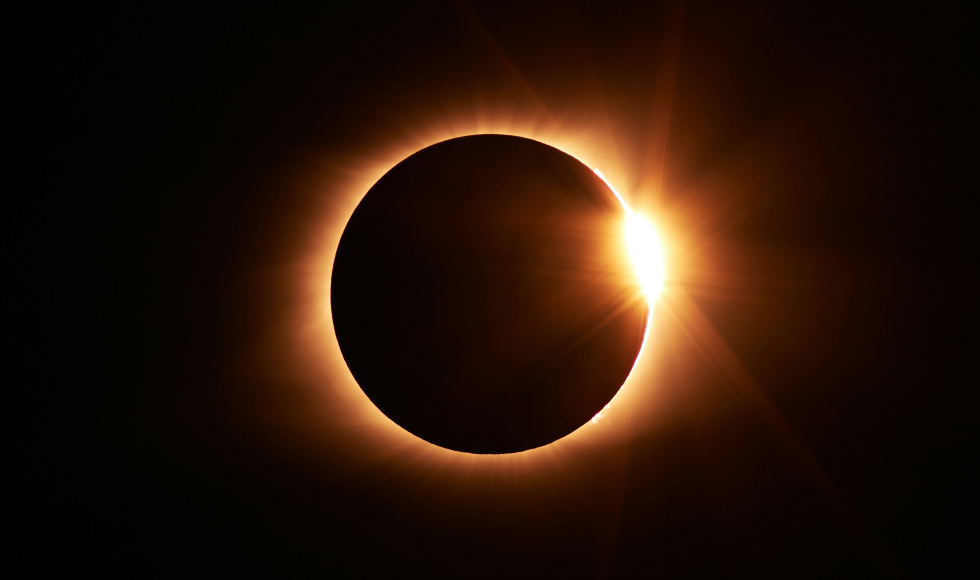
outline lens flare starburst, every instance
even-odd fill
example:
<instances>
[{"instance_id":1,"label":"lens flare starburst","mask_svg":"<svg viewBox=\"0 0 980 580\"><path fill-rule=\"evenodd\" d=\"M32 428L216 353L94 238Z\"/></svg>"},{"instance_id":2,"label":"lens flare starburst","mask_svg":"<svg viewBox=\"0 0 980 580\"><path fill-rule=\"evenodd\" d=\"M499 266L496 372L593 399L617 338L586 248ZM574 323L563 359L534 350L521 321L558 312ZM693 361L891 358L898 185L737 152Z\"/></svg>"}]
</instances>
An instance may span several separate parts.
<instances>
[{"instance_id":1,"label":"lens flare starburst","mask_svg":"<svg viewBox=\"0 0 980 580\"><path fill-rule=\"evenodd\" d=\"M663 260L660 242L652 225L642 216L627 208L627 214L625 222L625 233L628 251L644 292L651 303L655 301L663 286L664 270Z\"/></svg>"},{"instance_id":2,"label":"lens flare starburst","mask_svg":"<svg viewBox=\"0 0 980 580\"><path fill-rule=\"evenodd\" d=\"M615 189L600 169L594 167L593 172L605 182L623 206L626 212L626 218L624 230L628 252L644 293L652 307L662 289L664 281L664 261L662 247L656 231L649 221L629 207L622 195Z\"/></svg>"}]
</instances>

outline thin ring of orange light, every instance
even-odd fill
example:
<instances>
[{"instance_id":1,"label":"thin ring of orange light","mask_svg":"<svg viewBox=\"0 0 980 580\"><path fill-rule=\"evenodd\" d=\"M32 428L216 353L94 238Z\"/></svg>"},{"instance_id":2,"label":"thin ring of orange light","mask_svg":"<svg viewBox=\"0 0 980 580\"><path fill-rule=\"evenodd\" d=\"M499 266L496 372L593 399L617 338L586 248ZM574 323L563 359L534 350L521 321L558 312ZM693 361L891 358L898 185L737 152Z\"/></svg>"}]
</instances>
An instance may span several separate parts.
<instances>
[{"instance_id":1,"label":"thin ring of orange light","mask_svg":"<svg viewBox=\"0 0 980 580\"><path fill-rule=\"evenodd\" d=\"M305 349L305 357L315 369L312 377L317 383L318 394L349 415L335 419L351 424L352 429L371 440L360 444L376 451L406 454L425 462L460 465L462 469L499 466L531 468L543 464L565 461L578 448L589 445L589 439L619 440L628 435L616 432L616 414L629 406L634 392L643 384L649 385L652 373L649 357L645 357L652 328L655 298L650 299L650 309L643 341L632 370L620 390L597 416L571 433L545 446L507 455L478 455L441 448L417 437L394 423L373 405L357 384L343 360L333 328L330 306L330 276L339 240L354 209L373 184L390 169L415 152L438 142L462 136L484 134L507 134L536 140L561 150L591 167L597 167L600 155L591 154L590 148L563 135L536 127L477 127L473 130L443 128L417 134L416 141L388 148L387 154L368 162L363 160L346 169L345 182L332 188L321 237L317 239L310 263L306 264L304 282L305 307L299 323L298 336ZM614 191L627 210L631 211L606 174L596 171Z\"/></svg>"}]
</instances>

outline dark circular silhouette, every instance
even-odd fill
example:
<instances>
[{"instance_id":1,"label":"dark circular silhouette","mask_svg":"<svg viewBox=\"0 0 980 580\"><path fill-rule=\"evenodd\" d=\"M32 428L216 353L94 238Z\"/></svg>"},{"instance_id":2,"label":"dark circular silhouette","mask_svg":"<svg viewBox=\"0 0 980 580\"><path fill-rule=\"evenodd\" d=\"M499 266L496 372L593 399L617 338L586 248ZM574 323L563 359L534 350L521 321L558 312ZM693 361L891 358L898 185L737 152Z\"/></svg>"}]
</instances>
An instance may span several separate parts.
<instances>
[{"instance_id":1,"label":"dark circular silhouette","mask_svg":"<svg viewBox=\"0 0 980 580\"><path fill-rule=\"evenodd\" d=\"M623 230L625 211L607 185L582 163L559 150L530 139L498 135L479 135L448 140L421 150L395 166L374 185L355 210L342 235L332 272L331 301L335 331L346 363L362 390L385 415L418 437L445 448L472 453L510 453L542 446L565 436L591 419L615 394L629 374L642 343L649 308L629 261Z\"/></svg>"}]
</instances>

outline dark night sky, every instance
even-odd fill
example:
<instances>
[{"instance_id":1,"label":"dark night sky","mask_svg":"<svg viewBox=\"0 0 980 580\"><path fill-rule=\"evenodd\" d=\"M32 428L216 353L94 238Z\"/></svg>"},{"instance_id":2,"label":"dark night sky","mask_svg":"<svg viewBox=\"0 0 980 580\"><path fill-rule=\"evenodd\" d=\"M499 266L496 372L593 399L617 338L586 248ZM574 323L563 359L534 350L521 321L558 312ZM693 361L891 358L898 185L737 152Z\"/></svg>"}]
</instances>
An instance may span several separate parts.
<instances>
[{"instance_id":1,"label":"dark night sky","mask_svg":"<svg viewBox=\"0 0 980 580\"><path fill-rule=\"evenodd\" d=\"M923 6L916 11L753 4L595 4L447 2L388 8L368 6L283 8L251 4L223 10L132 7L88 15L80 36L94 58L71 61L73 83L93 107L83 111L107 147L96 155L102 181L110 284L104 294L103 395L99 410L100 450L86 477L95 490L76 502L99 533L85 560L115 566L266 570L344 577L680 577L934 577L966 555L966 494L975 487L975 451L966 444L968 303L976 282L966 212L966 87L974 73L963 11ZM476 110L544 112L558 119L602 118L631 174L621 178L631 188L649 178L649 134L669 134L660 206L680 224L701 262L677 279L824 473L815 479L788 456L770 429L727 385L726 365L691 339L669 345L655 420L636 429L630 441L572 459L559 480L529 478L503 490L461 485L451 499L422 464L358 461L361 446L328 410L317 414L289 372L262 376L227 372L242 360L273 359L289 344L278 338L294 297L289 269L308 252L324 190L310 185L331 177L330 160L367 157L382 139ZM670 133L658 112L670 103Z\"/></svg>"}]
</instances>

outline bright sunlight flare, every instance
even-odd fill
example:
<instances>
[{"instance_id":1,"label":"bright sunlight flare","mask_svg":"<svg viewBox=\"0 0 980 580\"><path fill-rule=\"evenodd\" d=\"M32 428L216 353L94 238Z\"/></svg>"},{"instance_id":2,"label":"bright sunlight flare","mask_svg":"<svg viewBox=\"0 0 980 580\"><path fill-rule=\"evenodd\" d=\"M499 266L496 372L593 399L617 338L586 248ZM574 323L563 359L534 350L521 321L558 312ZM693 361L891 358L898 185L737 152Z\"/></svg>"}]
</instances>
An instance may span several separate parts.
<instances>
[{"instance_id":1,"label":"bright sunlight flare","mask_svg":"<svg viewBox=\"0 0 980 580\"><path fill-rule=\"evenodd\" d=\"M664 273L662 252L659 240L653 227L648 221L638 214L627 208L627 215L625 225L625 232L629 253L643 289L648 298L653 303L662 288Z\"/></svg>"}]
</instances>

